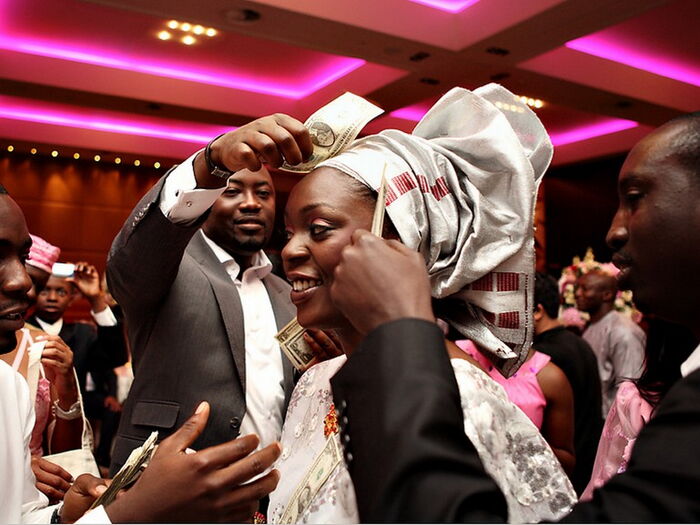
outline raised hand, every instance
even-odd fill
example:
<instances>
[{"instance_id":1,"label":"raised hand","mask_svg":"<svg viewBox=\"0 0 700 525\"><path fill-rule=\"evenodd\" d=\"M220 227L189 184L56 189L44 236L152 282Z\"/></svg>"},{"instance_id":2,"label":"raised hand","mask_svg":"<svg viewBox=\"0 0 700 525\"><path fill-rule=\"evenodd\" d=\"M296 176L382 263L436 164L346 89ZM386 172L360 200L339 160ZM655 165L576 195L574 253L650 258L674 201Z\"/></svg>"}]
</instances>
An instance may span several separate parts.
<instances>
[{"instance_id":1,"label":"raised hand","mask_svg":"<svg viewBox=\"0 0 700 525\"><path fill-rule=\"evenodd\" d=\"M432 310L430 284L424 261L421 255L395 240L384 240L364 230L357 230L352 234L351 242L342 250L340 261L334 271L334 281L331 287L331 298L338 308L360 333L366 334L381 324L403 318L417 318L436 321Z\"/></svg>"},{"instance_id":2,"label":"raised hand","mask_svg":"<svg viewBox=\"0 0 700 525\"><path fill-rule=\"evenodd\" d=\"M48 380L56 390L59 400L59 405L66 410L77 400L77 386L73 372L73 353L64 341L57 335L42 334L36 337L35 341L46 341L41 358L41 362Z\"/></svg>"}]
</instances>

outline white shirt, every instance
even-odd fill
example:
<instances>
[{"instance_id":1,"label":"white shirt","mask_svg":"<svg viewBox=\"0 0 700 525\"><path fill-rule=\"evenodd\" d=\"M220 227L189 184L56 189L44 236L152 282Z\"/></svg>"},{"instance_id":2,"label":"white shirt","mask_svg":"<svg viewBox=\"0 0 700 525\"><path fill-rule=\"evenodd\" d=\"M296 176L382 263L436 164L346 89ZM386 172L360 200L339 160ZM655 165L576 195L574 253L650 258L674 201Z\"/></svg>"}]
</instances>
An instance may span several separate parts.
<instances>
[{"instance_id":1,"label":"white shirt","mask_svg":"<svg viewBox=\"0 0 700 525\"><path fill-rule=\"evenodd\" d=\"M699 368L700 368L700 344L681 365L681 373L683 377L687 376Z\"/></svg>"},{"instance_id":2,"label":"white shirt","mask_svg":"<svg viewBox=\"0 0 700 525\"><path fill-rule=\"evenodd\" d=\"M271 303L262 279L270 273L272 264L262 251L254 256L253 265L239 277L240 267L230 254L204 235L205 240L219 260L226 268L239 293L244 318L246 383L246 411L240 430L241 435L256 433L260 439L260 448L280 439L283 419L284 397L284 372L280 348L274 336L277 332L276 322ZM162 213L173 222L181 224L191 223L208 210L224 191L225 187L214 189L197 189L193 165L196 153L169 173L162 191L159 205Z\"/></svg>"},{"instance_id":3,"label":"white shirt","mask_svg":"<svg viewBox=\"0 0 700 525\"><path fill-rule=\"evenodd\" d=\"M56 506L48 506L48 498L35 487L36 480L31 468L31 456L29 448L29 442L35 419L33 405L29 399L29 389L26 381L5 362L0 361L0 435L0 478L3 484L0 494L0 523L49 523ZM92 523L111 523L103 508L99 507L85 515L79 522Z\"/></svg>"}]
</instances>

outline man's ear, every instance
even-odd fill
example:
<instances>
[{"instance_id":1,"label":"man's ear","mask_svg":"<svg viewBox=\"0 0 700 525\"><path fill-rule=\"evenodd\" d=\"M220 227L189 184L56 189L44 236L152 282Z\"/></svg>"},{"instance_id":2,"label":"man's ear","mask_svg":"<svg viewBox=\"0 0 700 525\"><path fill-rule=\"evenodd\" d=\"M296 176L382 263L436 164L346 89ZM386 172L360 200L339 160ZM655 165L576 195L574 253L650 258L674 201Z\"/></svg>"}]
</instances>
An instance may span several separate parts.
<instances>
[{"instance_id":1,"label":"man's ear","mask_svg":"<svg viewBox=\"0 0 700 525\"><path fill-rule=\"evenodd\" d=\"M535 322L539 322L544 316L544 309L542 305L538 303L534 311L533 315L533 319Z\"/></svg>"}]
</instances>

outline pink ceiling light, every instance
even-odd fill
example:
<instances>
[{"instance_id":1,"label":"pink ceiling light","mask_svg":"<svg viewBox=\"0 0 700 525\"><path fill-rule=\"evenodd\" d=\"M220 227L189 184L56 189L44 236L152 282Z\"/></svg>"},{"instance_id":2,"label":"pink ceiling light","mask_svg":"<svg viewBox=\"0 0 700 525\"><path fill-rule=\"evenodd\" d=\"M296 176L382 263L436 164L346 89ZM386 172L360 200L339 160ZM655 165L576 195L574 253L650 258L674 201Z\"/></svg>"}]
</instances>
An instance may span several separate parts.
<instances>
[{"instance_id":1,"label":"pink ceiling light","mask_svg":"<svg viewBox=\"0 0 700 525\"><path fill-rule=\"evenodd\" d=\"M164 77L177 79L270 95L297 100L304 98L361 67L366 64L365 60L343 57L337 57L329 64L315 72L313 78L302 85L297 86L263 81L243 76L230 75L182 69L165 64L143 62L137 58L119 55L108 51L84 49L58 45L33 39L0 36L0 49L40 56L60 59Z\"/></svg>"},{"instance_id":2,"label":"pink ceiling light","mask_svg":"<svg viewBox=\"0 0 700 525\"><path fill-rule=\"evenodd\" d=\"M563 132L550 134L551 143L556 147L583 141L593 138L618 132L637 127L639 124L633 121L621 119L614 119L594 124L581 126L571 130Z\"/></svg>"},{"instance_id":3,"label":"pink ceiling light","mask_svg":"<svg viewBox=\"0 0 700 525\"><path fill-rule=\"evenodd\" d=\"M416 122L420 121L429 109L420 107L413 106L409 106L402 108L398 109L388 114L393 117Z\"/></svg>"},{"instance_id":4,"label":"pink ceiling light","mask_svg":"<svg viewBox=\"0 0 700 525\"><path fill-rule=\"evenodd\" d=\"M669 58L641 53L633 48L617 42L611 39L598 36L586 36L566 43L565 46L570 49L619 63L665 77L700 87L700 69L675 62Z\"/></svg>"},{"instance_id":5,"label":"pink ceiling light","mask_svg":"<svg viewBox=\"0 0 700 525\"><path fill-rule=\"evenodd\" d=\"M428 6L433 8L452 13L458 13L477 3L480 0L410 0L410 1Z\"/></svg>"},{"instance_id":6,"label":"pink ceiling light","mask_svg":"<svg viewBox=\"0 0 700 525\"><path fill-rule=\"evenodd\" d=\"M204 126L200 124L193 124L188 128L156 124L149 122L106 116L100 116L90 117L77 111L40 108L30 105L7 102L0 99L0 119L7 119L99 131L156 138L198 144L205 144L213 137L236 128L228 127ZM192 132L197 128L200 132Z\"/></svg>"}]
</instances>

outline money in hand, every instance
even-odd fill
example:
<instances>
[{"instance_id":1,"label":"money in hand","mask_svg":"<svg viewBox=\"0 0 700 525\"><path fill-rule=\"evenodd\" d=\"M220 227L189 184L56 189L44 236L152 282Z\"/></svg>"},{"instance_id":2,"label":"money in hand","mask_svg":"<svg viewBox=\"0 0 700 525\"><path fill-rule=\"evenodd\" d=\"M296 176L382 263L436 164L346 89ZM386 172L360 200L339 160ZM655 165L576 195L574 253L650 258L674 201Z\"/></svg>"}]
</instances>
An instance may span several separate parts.
<instances>
[{"instance_id":1,"label":"money in hand","mask_svg":"<svg viewBox=\"0 0 700 525\"><path fill-rule=\"evenodd\" d=\"M316 356L308 344L302 336L306 331L298 322L295 317L283 328L275 336L279 343L280 347L296 369L300 371L305 371Z\"/></svg>"},{"instance_id":2,"label":"money in hand","mask_svg":"<svg viewBox=\"0 0 700 525\"><path fill-rule=\"evenodd\" d=\"M386 162L383 169L381 182L378 191L377 201L375 207L371 229L371 233L382 238L386 204L386 193L387 183L385 175L386 167Z\"/></svg>"},{"instance_id":3,"label":"money in hand","mask_svg":"<svg viewBox=\"0 0 700 525\"><path fill-rule=\"evenodd\" d=\"M383 113L383 110L363 98L349 92L348 91L311 115L303 125L309 130L313 144L313 152L309 160L297 165L291 165L286 162L279 168L286 171L301 173L307 173L311 171L321 162L338 154L350 144L369 121Z\"/></svg>"},{"instance_id":4,"label":"money in hand","mask_svg":"<svg viewBox=\"0 0 700 525\"><path fill-rule=\"evenodd\" d=\"M93 509L101 505L106 506L113 502L120 490L127 488L133 484L138 478L145 467L152 457L157 447L158 432L154 430L143 445L133 450L125 463L114 477L110 485L93 503L90 509Z\"/></svg>"}]
</instances>

